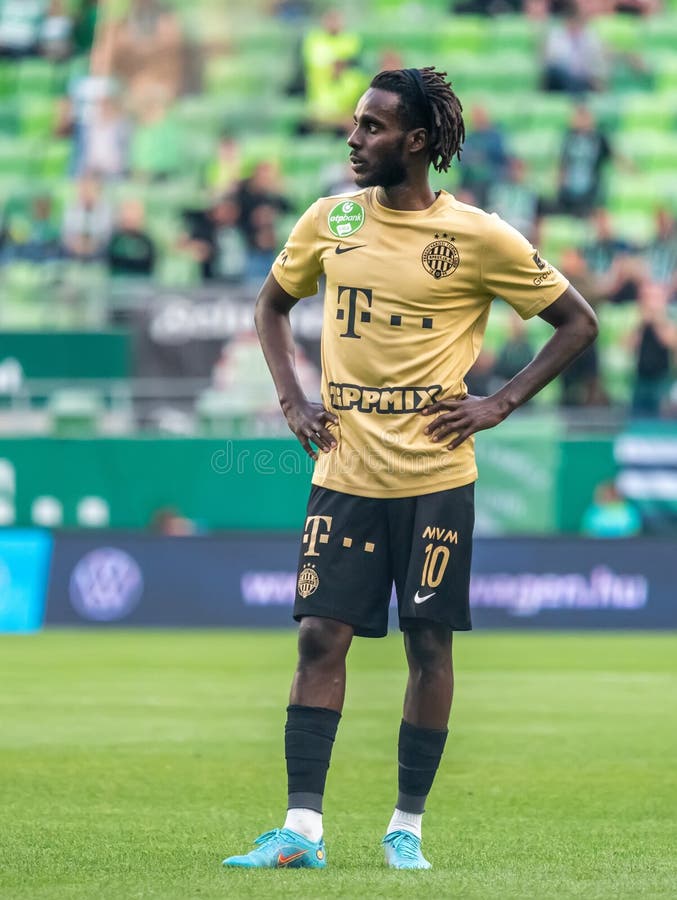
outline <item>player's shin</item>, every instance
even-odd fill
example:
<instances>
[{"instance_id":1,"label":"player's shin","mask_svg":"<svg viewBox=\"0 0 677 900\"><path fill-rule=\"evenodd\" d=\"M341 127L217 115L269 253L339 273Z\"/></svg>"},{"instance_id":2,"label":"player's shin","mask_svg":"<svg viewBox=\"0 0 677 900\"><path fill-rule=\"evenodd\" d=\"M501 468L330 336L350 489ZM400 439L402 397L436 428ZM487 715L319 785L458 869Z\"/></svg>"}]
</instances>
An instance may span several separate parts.
<instances>
[{"instance_id":1,"label":"player's shin","mask_svg":"<svg viewBox=\"0 0 677 900\"><path fill-rule=\"evenodd\" d=\"M418 727L402 720L399 733L398 752L398 795L397 804L387 830L388 834L397 831L408 831L420 839L422 818L427 797L431 789L444 749L448 733L447 729L441 730Z\"/></svg>"},{"instance_id":2,"label":"player's shin","mask_svg":"<svg viewBox=\"0 0 677 900\"><path fill-rule=\"evenodd\" d=\"M285 731L285 749L288 779L288 811L284 827L303 835L314 842L322 838L322 805L327 773L334 741L341 714L328 708L290 705L287 710L287 721Z\"/></svg>"}]
</instances>

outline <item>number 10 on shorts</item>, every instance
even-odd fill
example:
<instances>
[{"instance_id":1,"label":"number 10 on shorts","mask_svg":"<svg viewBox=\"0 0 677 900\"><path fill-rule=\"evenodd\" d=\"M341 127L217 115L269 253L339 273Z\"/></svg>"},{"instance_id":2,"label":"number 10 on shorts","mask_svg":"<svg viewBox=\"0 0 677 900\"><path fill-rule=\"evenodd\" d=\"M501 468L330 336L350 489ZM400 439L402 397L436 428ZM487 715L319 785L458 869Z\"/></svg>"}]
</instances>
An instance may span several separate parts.
<instances>
[{"instance_id":1,"label":"number 10 on shorts","mask_svg":"<svg viewBox=\"0 0 677 900\"><path fill-rule=\"evenodd\" d=\"M437 588L442 582L450 557L450 549L446 546L429 543L425 548L425 558L422 571L421 582L421 587Z\"/></svg>"}]
</instances>

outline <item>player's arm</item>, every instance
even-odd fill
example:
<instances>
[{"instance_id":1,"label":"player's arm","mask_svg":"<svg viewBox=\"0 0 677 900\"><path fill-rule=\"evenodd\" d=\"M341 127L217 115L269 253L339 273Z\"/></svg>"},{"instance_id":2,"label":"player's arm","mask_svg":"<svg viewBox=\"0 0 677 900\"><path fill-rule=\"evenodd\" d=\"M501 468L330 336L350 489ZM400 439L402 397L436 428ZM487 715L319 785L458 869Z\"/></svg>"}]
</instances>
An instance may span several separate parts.
<instances>
[{"instance_id":1,"label":"player's arm","mask_svg":"<svg viewBox=\"0 0 677 900\"><path fill-rule=\"evenodd\" d=\"M453 450L475 432L493 427L501 422L512 412L536 394L559 374L596 339L598 331L597 318L592 308L576 289L570 285L560 297L540 312L539 316L553 327L554 334L529 364L492 396L482 398L469 396L463 399L441 401L428 407L422 414L436 417L425 429L433 441L442 441L451 434L456 435L448 447Z\"/></svg>"},{"instance_id":2,"label":"player's arm","mask_svg":"<svg viewBox=\"0 0 677 900\"><path fill-rule=\"evenodd\" d=\"M311 402L306 398L297 376L295 365L295 348L289 316L291 310L298 300L283 289L271 272L264 283L257 298L255 310L255 322L260 342L275 385L282 410L289 426L309 456L317 460L317 455L309 441L327 453L336 446L336 440L326 427L328 422L338 423L337 417L320 404Z\"/></svg>"}]
</instances>

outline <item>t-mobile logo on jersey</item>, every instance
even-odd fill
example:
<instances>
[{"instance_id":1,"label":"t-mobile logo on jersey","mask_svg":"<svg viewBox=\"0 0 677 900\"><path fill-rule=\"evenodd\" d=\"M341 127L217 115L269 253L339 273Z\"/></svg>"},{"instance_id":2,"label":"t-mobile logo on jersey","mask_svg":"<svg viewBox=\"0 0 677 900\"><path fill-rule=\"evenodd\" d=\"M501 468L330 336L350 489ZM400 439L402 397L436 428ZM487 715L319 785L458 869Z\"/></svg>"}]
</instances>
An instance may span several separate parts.
<instances>
[{"instance_id":1,"label":"t-mobile logo on jersey","mask_svg":"<svg viewBox=\"0 0 677 900\"><path fill-rule=\"evenodd\" d=\"M303 543L307 548L304 552L304 556L320 556L319 551L317 549L317 544L324 544L328 543L333 517L327 516L313 515L315 516L307 516L303 538Z\"/></svg>"},{"instance_id":2,"label":"t-mobile logo on jersey","mask_svg":"<svg viewBox=\"0 0 677 900\"><path fill-rule=\"evenodd\" d=\"M339 336L343 337L360 339L361 335L355 331L355 326L357 315L358 301L362 298L368 308L364 310L360 313L360 322L368 324L371 320L371 314L369 309L372 305L372 289L347 286L338 286L337 300L338 306L336 317L339 321L347 320L346 331ZM343 297L347 293L347 318L346 316L346 309L342 307Z\"/></svg>"}]
</instances>

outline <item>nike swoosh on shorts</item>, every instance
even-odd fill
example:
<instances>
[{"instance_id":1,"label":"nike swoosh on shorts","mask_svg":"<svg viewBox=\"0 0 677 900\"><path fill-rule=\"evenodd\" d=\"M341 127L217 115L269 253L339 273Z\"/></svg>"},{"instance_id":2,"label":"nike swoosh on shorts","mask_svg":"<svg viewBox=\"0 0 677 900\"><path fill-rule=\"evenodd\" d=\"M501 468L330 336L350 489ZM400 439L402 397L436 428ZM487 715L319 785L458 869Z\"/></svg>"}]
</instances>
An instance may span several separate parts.
<instances>
[{"instance_id":1,"label":"nike swoosh on shorts","mask_svg":"<svg viewBox=\"0 0 677 900\"><path fill-rule=\"evenodd\" d=\"M434 596L435 596L436 591L422 597L419 596L419 592L417 591L414 597L414 601L416 604L420 604L424 602Z\"/></svg>"}]
</instances>

